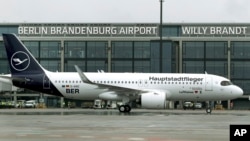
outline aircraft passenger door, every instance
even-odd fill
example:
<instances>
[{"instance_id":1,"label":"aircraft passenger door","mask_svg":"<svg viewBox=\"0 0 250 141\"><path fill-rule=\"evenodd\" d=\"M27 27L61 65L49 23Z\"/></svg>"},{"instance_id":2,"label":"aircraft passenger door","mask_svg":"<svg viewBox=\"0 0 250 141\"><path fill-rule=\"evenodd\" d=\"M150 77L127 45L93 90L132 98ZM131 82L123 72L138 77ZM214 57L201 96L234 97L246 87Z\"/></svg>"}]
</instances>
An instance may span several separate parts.
<instances>
[{"instance_id":1,"label":"aircraft passenger door","mask_svg":"<svg viewBox=\"0 0 250 141\"><path fill-rule=\"evenodd\" d=\"M208 76L206 76L205 81L205 90L208 91L212 91L213 89L212 77Z\"/></svg>"},{"instance_id":2,"label":"aircraft passenger door","mask_svg":"<svg viewBox=\"0 0 250 141\"><path fill-rule=\"evenodd\" d=\"M43 89L50 89L50 82L49 78L45 75L44 74L43 83Z\"/></svg>"}]
</instances>

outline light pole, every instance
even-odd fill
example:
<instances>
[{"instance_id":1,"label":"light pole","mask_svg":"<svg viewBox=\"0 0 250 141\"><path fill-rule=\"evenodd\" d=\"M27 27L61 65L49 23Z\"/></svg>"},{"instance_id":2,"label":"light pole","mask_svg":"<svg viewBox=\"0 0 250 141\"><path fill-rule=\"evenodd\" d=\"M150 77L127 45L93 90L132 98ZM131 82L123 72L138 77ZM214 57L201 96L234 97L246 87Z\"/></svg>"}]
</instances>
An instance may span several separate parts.
<instances>
[{"instance_id":1,"label":"light pole","mask_svg":"<svg viewBox=\"0 0 250 141\"><path fill-rule=\"evenodd\" d=\"M160 0L160 22L159 29L160 43L160 72L162 72L162 67L163 69L162 64L163 61L162 60L162 49L163 51L162 47L163 49L162 36L162 13L163 7L162 9L162 4L164 1L165 0Z\"/></svg>"}]
</instances>

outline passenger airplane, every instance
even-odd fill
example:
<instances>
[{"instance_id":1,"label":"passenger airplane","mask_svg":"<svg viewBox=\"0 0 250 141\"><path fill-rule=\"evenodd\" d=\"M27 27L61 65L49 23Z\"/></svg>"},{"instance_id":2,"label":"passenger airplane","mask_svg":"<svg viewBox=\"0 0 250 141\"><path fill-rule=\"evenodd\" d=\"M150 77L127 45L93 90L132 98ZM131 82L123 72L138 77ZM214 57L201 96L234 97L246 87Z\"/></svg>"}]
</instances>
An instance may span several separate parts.
<instances>
[{"instance_id":1,"label":"passenger airplane","mask_svg":"<svg viewBox=\"0 0 250 141\"><path fill-rule=\"evenodd\" d=\"M189 74L167 73L107 73L103 72L95 73L83 73L78 66L74 66L77 72L51 72L43 68L20 40L13 34L3 34L3 38L10 67L11 75L7 76L1 77L2 81L11 83L15 86L53 95L71 99L86 100L91 100L98 99L122 101L123 104L118 108L120 112L130 112L131 110L130 102L138 98L141 98L141 106L147 108L165 108L167 100L202 101L211 101L235 99L243 95L243 90L237 86L232 84L231 81L223 77L209 74Z\"/></svg>"}]
</instances>

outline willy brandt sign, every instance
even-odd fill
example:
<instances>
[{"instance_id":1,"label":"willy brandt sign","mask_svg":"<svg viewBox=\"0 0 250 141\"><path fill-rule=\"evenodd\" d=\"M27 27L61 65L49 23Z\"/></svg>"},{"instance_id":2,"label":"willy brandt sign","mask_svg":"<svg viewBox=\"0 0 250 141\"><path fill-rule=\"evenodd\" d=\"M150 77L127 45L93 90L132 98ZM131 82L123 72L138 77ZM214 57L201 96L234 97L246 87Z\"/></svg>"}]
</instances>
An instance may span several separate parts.
<instances>
[{"instance_id":1,"label":"willy brandt sign","mask_svg":"<svg viewBox=\"0 0 250 141\"><path fill-rule=\"evenodd\" d=\"M246 26L183 26L182 29L182 35L244 35L248 32L249 34L248 27Z\"/></svg>"},{"instance_id":2,"label":"willy brandt sign","mask_svg":"<svg viewBox=\"0 0 250 141\"><path fill-rule=\"evenodd\" d=\"M74 25L72 26L68 25L64 26L52 25L47 26L45 25L39 26L33 25L26 25L22 26L18 26L18 34L21 35L42 35L70 35L156 35L157 33L157 26L151 26L153 25L148 26L144 25L145 26L127 25L129 26L123 25L125 26L118 25L120 26L112 25L106 25L108 26L103 25L99 26L93 25Z\"/></svg>"}]
</instances>

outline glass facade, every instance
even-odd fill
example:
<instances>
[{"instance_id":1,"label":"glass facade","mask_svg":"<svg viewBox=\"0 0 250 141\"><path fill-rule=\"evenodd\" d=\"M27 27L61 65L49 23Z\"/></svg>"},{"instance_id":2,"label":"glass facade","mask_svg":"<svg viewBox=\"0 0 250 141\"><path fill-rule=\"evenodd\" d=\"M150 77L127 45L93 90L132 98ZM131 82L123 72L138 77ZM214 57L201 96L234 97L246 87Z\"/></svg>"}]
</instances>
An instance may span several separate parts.
<instances>
[{"instance_id":1,"label":"glass facade","mask_svg":"<svg viewBox=\"0 0 250 141\"><path fill-rule=\"evenodd\" d=\"M34 56L41 64L45 68L51 71L55 71L76 72L74 65L78 65L84 72L96 72L100 70L115 72L144 72L167 73L204 73L215 74L229 78L236 84L240 86L244 91L244 95L250 95L250 87L249 89L250 79L250 24L241 24L237 25L233 24L206 24L202 25L198 24L164 24L162 29L163 39L162 48L160 45L158 30L158 24L59 24L58 33L53 33L51 29L58 24L31 24L30 28L24 28L29 26L29 24L10 24L2 24L0 27L0 33L16 33ZM7 58L1 37L0 37L0 73L6 74L9 73L9 67L6 58ZM69 30L63 27L75 27ZM64 29L61 32L59 29ZM20 33L20 26L22 30Z\"/></svg>"},{"instance_id":2,"label":"glass facade","mask_svg":"<svg viewBox=\"0 0 250 141\"><path fill-rule=\"evenodd\" d=\"M181 27L180 26L176 26L172 25L170 26L163 26L162 33L164 37L177 37L181 35Z\"/></svg>"},{"instance_id":3,"label":"glass facade","mask_svg":"<svg viewBox=\"0 0 250 141\"><path fill-rule=\"evenodd\" d=\"M250 90L249 86L250 78L249 73L250 75L250 42L246 42L234 41L232 42L231 43L231 77L234 82L238 84L239 84L246 94L250 95Z\"/></svg>"},{"instance_id":4,"label":"glass facade","mask_svg":"<svg viewBox=\"0 0 250 141\"><path fill-rule=\"evenodd\" d=\"M5 74L9 73L9 65L6 59L7 57L7 56L4 46L3 42L0 42L0 63L1 65L0 70L0 74Z\"/></svg>"},{"instance_id":5,"label":"glass facade","mask_svg":"<svg viewBox=\"0 0 250 141\"><path fill-rule=\"evenodd\" d=\"M65 41L64 44L64 61L65 65L64 70L66 72L74 72L75 70L74 65L78 65L82 70L82 71L86 71L86 42L82 41Z\"/></svg>"},{"instance_id":6,"label":"glass facade","mask_svg":"<svg viewBox=\"0 0 250 141\"><path fill-rule=\"evenodd\" d=\"M206 72L211 74L215 74L227 77L228 73L227 72L227 65L228 67L227 61L228 63L227 56L227 42L216 42L208 41L200 42L202 41L196 42L198 41L191 42L193 41L189 41L187 42L183 42L183 54L182 52L183 58L183 72L186 73L202 73Z\"/></svg>"},{"instance_id":7,"label":"glass facade","mask_svg":"<svg viewBox=\"0 0 250 141\"><path fill-rule=\"evenodd\" d=\"M148 41L115 41L111 43L112 47L112 71L115 72L150 72L150 60L151 56L150 51L150 42Z\"/></svg>"},{"instance_id":8,"label":"glass facade","mask_svg":"<svg viewBox=\"0 0 250 141\"><path fill-rule=\"evenodd\" d=\"M18 34L18 25L0 25L0 33L2 36L2 33L13 33Z\"/></svg>"},{"instance_id":9,"label":"glass facade","mask_svg":"<svg viewBox=\"0 0 250 141\"><path fill-rule=\"evenodd\" d=\"M96 41L98 42L90 41L65 41L64 46L65 46L64 63L65 61L64 67L65 65L64 71L69 72L75 72L75 70L74 65L78 65L83 71L90 72L95 72L98 70L102 70L107 71L107 42L103 41Z\"/></svg>"},{"instance_id":10,"label":"glass facade","mask_svg":"<svg viewBox=\"0 0 250 141\"><path fill-rule=\"evenodd\" d=\"M23 42L26 46L28 49L34 56L38 61L44 68L49 70L50 71L61 71L60 62L61 52L60 54L61 43L58 41L23 41Z\"/></svg>"}]
</instances>

